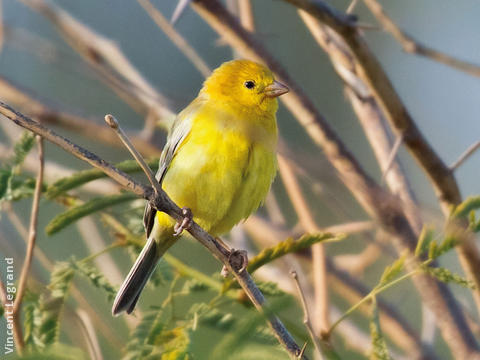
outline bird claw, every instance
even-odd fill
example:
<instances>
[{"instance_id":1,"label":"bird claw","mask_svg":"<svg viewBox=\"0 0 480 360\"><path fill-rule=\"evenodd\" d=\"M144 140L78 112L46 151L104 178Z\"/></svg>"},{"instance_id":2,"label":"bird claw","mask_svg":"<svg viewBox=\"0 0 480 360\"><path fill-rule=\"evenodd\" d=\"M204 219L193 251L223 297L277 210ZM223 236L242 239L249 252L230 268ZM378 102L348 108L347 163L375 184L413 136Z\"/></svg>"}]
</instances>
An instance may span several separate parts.
<instances>
[{"instance_id":1,"label":"bird claw","mask_svg":"<svg viewBox=\"0 0 480 360\"><path fill-rule=\"evenodd\" d=\"M187 230L191 227L193 219L193 215L191 210L188 208L184 207L183 209L182 207L182 215L184 216L181 222L177 222L174 227L174 236L179 236L184 231L182 230Z\"/></svg>"},{"instance_id":2,"label":"bird claw","mask_svg":"<svg viewBox=\"0 0 480 360\"><path fill-rule=\"evenodd\" d=\"M228 259L230 265L236 272L240 274L244 271L245 271L248 265L248 259L247 252L244 250L236 250L232 248L229 256ZM225 265L222 267L221 274L223 277L227 277L229 273L228 269Z\"/></svg>"}]
</instances>

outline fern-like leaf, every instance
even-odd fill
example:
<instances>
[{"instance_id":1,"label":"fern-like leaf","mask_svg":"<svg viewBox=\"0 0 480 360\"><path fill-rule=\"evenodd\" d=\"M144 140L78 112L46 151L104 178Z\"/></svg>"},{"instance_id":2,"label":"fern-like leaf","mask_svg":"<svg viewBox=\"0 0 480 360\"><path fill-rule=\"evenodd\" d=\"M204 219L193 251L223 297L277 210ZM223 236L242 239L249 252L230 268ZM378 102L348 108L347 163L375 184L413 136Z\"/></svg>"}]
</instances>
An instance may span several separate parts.
<instances>
[{"instance_id":1,"label":"fern-like leaf","mask_svg":"<svg viewBox=\"0 0 480 360\"><path fill-rule=\"evenodd\" d=\"M131 201L138 198L138 196L129 192L121 192L123 193L95 198L81 205L73 207L52 219L46 227L46 234L51 235L61 230L76 221L86 216L109 207L129 201Z\"/></svg>"},{"instance_id":2,"label":"fern-like leaf","mask_svg":"<svg viewBox=\"0 0 480 360\"><path fill-rule=\"evenodd\" d=\"M95 169L90 169L88 170L80 171L70 176L60 179L47 188L45 196L51 199L63 194L68 191L83 185L94 180L106 177L106 174L102 171ZM115 167L124 172L131 173L141 171L141 168L135 160L127 160L115 165ZM147 160L147 163L154 172L158 167L158 158Z\"/></svg>"},{"instance_id":3,"label":"fern-like leaf","mask_svg":"<svg viewBox=\"0 0 480 360\"><path fill-rule=\"evenodd\" d=\"M39 310L41 314L39 322L39 326L35 326L36 334L34 335L38 340L38 345L41 347L53 344L58 341L60 322L60 318L68 293L69 288L74 275L74 270L71 268L69 263L61 262L56 264L51 276L51 281L48 287L50 291L49 296L43 296L40 300Z\"/></svg>"},{"instance_id":4,"label":"fern-like leaf","mask_svg":"<svg viewBox=\"0 0 480 360\"><path fill-rule=\"evenodd\" d=\"M106 293L109 301L111 301L115 298L117 290L106 278L98 269L85 263L80 261L75 261L70 261L71 267L74 270L79 274L87 278L93 286L102 290Z\"/></svg>"},{"instance_id":5,"label":"fern-like leaf","mask_svg":"<svg viewBox=\"0 0 480 360\"><path fill-rule=\"evenodd\" d=\"M404 263L406 258L406 253L399 258L391 265L386 267L381 277L380 282L380 286L385 284L391 281L398 276L398 274L402 271L404 267Z\"/></svg>"},{"instance_id":6,"label":"fern-like leaf","mask_svg":"<svg viewBox=\"0 0 480 360\"><path fill-rule=\"evenodd\" d=\"M385 339L381 330L378 311L377 305L375 297L372 297L372 315L370 321L370 332L372 340L372 352L369 360L390 360L391 358L388 351Z\"/></svg>"},{"instance_id":7,"label":"fern-like leaf","mask_svg":"<svg viewBox=\"0 0 480 360\"><path fill-rule=\"evenodd\" d=\"M426 226L424 226L419 237L415 251L415 256L419 257L425 253L428 249L433 239L434 234L432 229Z\"/></svg>"},{"instance_id":8,"label":"fern-like leaf","mask_svg":"<svg viewBox=\"0 0 480 360\"><path fill-rule=\"evenodd\" d=\"M480 196L474 196L468 198L456 207L454 211L452 213L453 217L459 218L463 217L467 217L471 211L474 211L480 209Z\"/></svg>"},{"instance_id":9,"label":"fern-like leaf","mask_svg":"<svg viewBox=\"0 0 480 360\"><path fill-rule=\"evenodd\" d=\"M325 233L321 234L306 234L297 240L290 238L281 242L274 246L262 250L259 254L249 261L248 271L252 273L260 267L274 260L287 254L303 250L317 243L327 241L335 241L343 239L345 235L336 235L329 233Z\"/></svg>"},{"instance_id":10,"label":"fern-like leaf","mask_svg":"<svg viewBox=\"0 0 480 360\"><path fill-rule=\"evenodd\" d=\"M475 286L473 282L459 275L454 273L447 269L442 267L435 267L425 266L424 269L427 273L433 276L439 280L445 283L454 283L458 285L472 289L475 289Z\"/></svg>"}]
</instances>

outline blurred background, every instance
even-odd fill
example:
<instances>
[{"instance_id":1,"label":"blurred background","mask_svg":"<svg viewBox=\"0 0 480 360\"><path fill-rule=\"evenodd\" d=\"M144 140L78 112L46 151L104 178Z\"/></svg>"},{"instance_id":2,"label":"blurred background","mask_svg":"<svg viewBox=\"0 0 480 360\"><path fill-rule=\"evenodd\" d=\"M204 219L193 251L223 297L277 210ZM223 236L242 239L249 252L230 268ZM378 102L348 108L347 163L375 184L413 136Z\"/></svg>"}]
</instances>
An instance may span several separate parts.
<instances>
[{"instance_id":1,"label":"blurred background","mask_svg":"<svg viewBox=\"0 0 480 360\"><path fill-rule=\"evenodd\" d=\"M56 109L87 118L103 126L103 115L113 113L130 133L141 133L148 116L118 96L62 37L49 20L22 1L5 0L0 3L3 26L0 59L0 77ZM418 126L433 147L447 164L453 163L467 147L480 139L479 79L428 59L404 53L398 43L386 31L365 29L365 38L380 61ZM282 1L252 1L256 36L286 68L292 77L301 84L316 106L373 178L380 180L381 173L370 146L343 90L343 82L336 74L327 56L316 43L293 7ZM181 110L194 98L201 87L204 77L155 24L144 9L135 1L84 0L80 1L50 1L99 34L113 41L134 66L167 100L169 108L174 112ZM380 3L397 24L420 42L464 60L480 65L480 4L474 0L446 1L442 0L398 1L387 0ZM299 180L318 227L325 227L346 222L369 220L367 216L339 180L331 166L297 121L281 104L277 117L280 133L305 173ZM60 204L43 199L41 203L37 246L51 262L68 260L72 255L79 259L99 251L112 242L112 232L97 215L91 216L49 237L42 231L55 215L65 210ZM86 281L78 280L77 286L107 328L94 324L104 359L120 357L119 346L129 340L129 332L138 317L131 321L110 316L110 303L105 296ZM174 26L212 70L235 55L231 49L194 10L188 8ZM426 341L432 344L440 358L449 358L448 351L442 339L434 333L431 317L424 312L412 284L405 282L382 294ZM17 220L3 213L0 217L0 258L13 256L18 275L26 247L18 223L28 224L31 198L11 204ZM443 216L428 180L405 150L400 148L399 158L409 179L425 220L433 224L441 224ZM191 267L209 275L220 272L220 265L194 240L185 239L175 245L170 252ZM131 158L125 149L61 126L50 124L53 129L112 163ZM362 252L376 236L372 231L325 246L328 256L341 266L347 257ZM205 326L193 334L192 351L195 359L213 359L216 355L211 350L217 342L225 341L226 333ZM113 285L118 286L133 262L126 252L116 249L105 262L99 256L97 264ZM455 173L464 198L480 193L478 177L480 158L478 154L468 159ZM81 170L90 167L46 142L46 160L63 168L56 173L46 173L47 183L60 178L66 169ZM386 241L382 246L380 258L356 274L358 280L371 287L376 284L384 267L397 257ZM301 306L291 295L279 307L280 314L299 340L306 334L301 321ZM281 180L278 176L272 190L288 229L295 229L298 220ZM69 299L61 332L62 342L85 349L85 344L78 338L72 309L78 309L78 300ZM2 117L0 128L1 161L11 155L12 144L19 138L21 130ZM248 248L252 257L261 247L260 243L249 241L248 232L240 227L227 237L239 247ZM161 305L171 283L167 282L142 297L142 309ZM367 355L340 336L335 338L335 349L345 359L363 358ZM130 203L128 214L122 205L106 210L125 222L136 214L139 227L143 201ZM36 288L49 282L50 272L36 256L32 270ZM472 297L462 288L452 285L456 297L471 313L475 313ZM164 128L159 127L150 139L157 152L151 151L148 156L159 155L165 139ZM175 311L181 313L208 295L194 295L180 299ZM329 298L337 312L334 319L351 305L333 290ZM178 1L152 1L166 18L170 18ZM354 11L362 23L377 24L361 1ZM273 344L258 349L269 354L258 358L287 358L283 352ZM450 253L441 260L442 265L461 273L455 253ZM277 268L273 266L258 274L262 280L276 282ZM99 195L91 187L74 192L84 201ZM350 319L368 335L368 324L363 316L356 314ZM342 12L349 6L349 1L330 0L330 4ZM250 311L237 304L222 309L237 314ZM293 281L281 276L281 289L292 291ZM114 194L119 189L103 181L98 187ZM35 173L35 162L26 161L25 171ZM264 208L258 212L260 218L272 217L271 211ZM398 345L387 340L392 351L403 354ZM235 12L235 1L227 1L227 5ZM28 115L28 103L21 110ZM107 329L114 330L114 337L107 334Z\"/></svg>"}]
</instances>

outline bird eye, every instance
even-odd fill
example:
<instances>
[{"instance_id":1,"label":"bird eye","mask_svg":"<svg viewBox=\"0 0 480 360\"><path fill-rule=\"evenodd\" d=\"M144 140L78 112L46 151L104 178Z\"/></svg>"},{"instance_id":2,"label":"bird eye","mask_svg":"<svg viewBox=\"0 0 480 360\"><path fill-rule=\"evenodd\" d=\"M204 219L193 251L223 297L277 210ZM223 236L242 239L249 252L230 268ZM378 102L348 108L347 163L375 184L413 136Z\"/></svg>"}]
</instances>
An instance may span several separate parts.
<instances>
[{"instance_id":1,"label":"bird eye","mask_svg":"<svg viewBox=\"0 0 480 360\"><path fill-rule=\"evenodd\" d=\"M247 89L253 89L255 86L255 82L253 81L246 81L244 84Z\"/></svg>"}]
</instances>

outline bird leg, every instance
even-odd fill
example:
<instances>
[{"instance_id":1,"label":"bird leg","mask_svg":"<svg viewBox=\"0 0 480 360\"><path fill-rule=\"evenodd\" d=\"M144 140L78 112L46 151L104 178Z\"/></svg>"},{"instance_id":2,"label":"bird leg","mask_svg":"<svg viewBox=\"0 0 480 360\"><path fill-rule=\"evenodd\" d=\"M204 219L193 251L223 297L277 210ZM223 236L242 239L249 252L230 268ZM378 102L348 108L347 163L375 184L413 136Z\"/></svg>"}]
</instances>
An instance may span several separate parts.
<instances>
[{"instance_id":1,"label":"bird leg","mask_svg":"<svg viewBox=\"0 0 480 360\"><path fill-rule=\"evenodd\" d=\"M236 273L241 273L246 270L248 263L248 259L247 252L244 250L236 250L232 248L229 255L228 260L230 265ZM225 265L222 269L220 274L224 277L228 276L229 271Z\"/></svg>"},{"instance_id":2,"label":"bird leg","mask_svg":"<svg viewBox=\"0 0 480 360\"><path fill-rule=\"evenodd\" d=\"M189 229L191 225L193 220L193 216L192 211L188 208L183 206L182 211L183 219L175 224L174 229L174 236L179 236L184 231L182 230L187 230Z\"/></svg>"}]
</instances>

